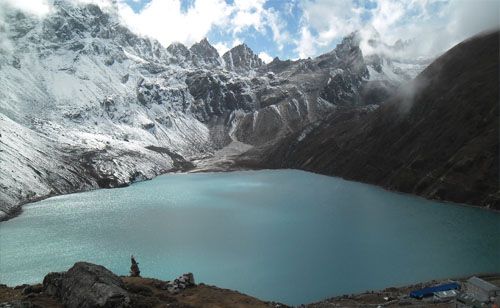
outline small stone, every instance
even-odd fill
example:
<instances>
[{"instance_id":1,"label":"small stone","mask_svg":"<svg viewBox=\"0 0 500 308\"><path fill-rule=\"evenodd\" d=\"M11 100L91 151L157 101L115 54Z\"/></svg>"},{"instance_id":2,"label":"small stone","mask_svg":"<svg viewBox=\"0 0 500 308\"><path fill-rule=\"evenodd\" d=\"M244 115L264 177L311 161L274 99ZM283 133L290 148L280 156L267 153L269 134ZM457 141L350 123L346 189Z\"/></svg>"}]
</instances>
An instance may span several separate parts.
<instances>
[{"instance_id":1,"label":"small stone","mask_svg":"<svg viewBox=\"0 0 500 308\"><path fill-rule=\"evenodd\" d=\"M194 276L192 273L187 273L183 275L186 279L189 286L193 286L195 285L195 281Z\"/></svg>"}]
</instances>

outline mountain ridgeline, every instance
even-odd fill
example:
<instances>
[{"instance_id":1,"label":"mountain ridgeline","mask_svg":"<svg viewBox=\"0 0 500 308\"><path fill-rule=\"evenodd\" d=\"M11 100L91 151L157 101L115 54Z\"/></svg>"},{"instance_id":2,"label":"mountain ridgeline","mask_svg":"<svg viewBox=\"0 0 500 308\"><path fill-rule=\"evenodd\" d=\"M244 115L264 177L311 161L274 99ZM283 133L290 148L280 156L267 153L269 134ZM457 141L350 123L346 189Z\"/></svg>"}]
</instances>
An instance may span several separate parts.
<instances>
[{"instance_id":1,"label":"mountain ridgeline","mask_svg":"<svg viewBox=\"0 0 500 308\"><path fill-rule=\"evenodd\" d=\"M430 61L401 58L382 53L363 56L357 32L345 37L335 49L318 57L294 61L275 59L266 65L246 44L238 45L222 55L205 39L189 47L175 42L166 48L156 41L136 35L120 23L118 15L112 7L104 10L95 5L55 1L53 10L41 19L12 9L5 10L1 38L5 43L0 51L0 218L10 218L24 203L53 195L99 188L117 187L172 171L189 169L217 158L216 154L230 147L241 155L232 168L248 167L299 168L377 184L397 190L415 193L434 198L492 206L498 201L498 171L497 109L492 102L498 100L498 59L492 56L498 49L498 38L495 47L494 35L484 36L463 43L438 59L415 79ZM376 34L370 44L383 44ZM400 44L392 48L405 48Z\"/></svg>"},{"instance_id":2,"label":"mountain ridgeline","mask_svg":"<svg viewBox=\"0 0 500 308\"><path fill-rule=\"evenodd\" d=\"M499 176L499 31L477 36L459 44L438 58L413 80L404 86L373 113L362 108L342 108L331 114L327 118L286 137L278 143L264 149L254 150L253 156L266 167L279 168L297 168L374 184L394 190L416 194L430 198L479 205L500 210Z\"/></svg>"}]
</instances>

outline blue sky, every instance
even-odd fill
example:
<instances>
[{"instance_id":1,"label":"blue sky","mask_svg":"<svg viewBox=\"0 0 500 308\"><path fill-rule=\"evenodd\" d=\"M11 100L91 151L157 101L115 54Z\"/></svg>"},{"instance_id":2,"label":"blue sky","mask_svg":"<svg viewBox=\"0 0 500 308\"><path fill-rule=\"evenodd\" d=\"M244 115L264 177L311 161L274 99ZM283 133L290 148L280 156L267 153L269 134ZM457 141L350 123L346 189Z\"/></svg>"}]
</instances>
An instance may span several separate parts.
<instances>
[{"instance_id":1,"label":"blue sky","mask_svg":"<svg viewBox=\"0 0 500 308\"><path fill-rule=\"evenodd\" d=\"M416 56L434 55L445 50L461 40L482 30L498 26L499 1L492 0L320 0L119 0L123 19L135 31L155 38L165 45L178 41L189 46L205 37L222 53L233 46L243 42L268 61L277 55L280 59L312 57L331 50L339 43L344 36L359 29L367 39L376 30L386 43L392 44L399 39L415 39L418 43L411 52ZM365 44L366 53L371 52Z\"/></svg>"},{"instance_id":2,"label":"blue sky","mask_svg":"<svg viewBox=\"0 0 500 308\"><path fill-rule=\"evenodd\" d=\"M253 27L247 27L240 32L236 37L241 41L251 47L256 53L265 52L273 57L277 56L281 58L292 58L296 56L293 51L294 46L292 41L283 41L283 48L278 48L278 45L275 41L272 34L272 30L268 28L263 31L258 31ZM296 4L291 7L285 7L292 4L285 1L275 0L270 0L263 6L267 10L274 10L285 22L284 30L288 33L297 33L299 30L299 25L302 12L301 12ZM207 36L210 42L220 42L218 41L234 42L233 34L226 32L222 27L218 27L209 32Z\"/></svg>"}]
</instances>

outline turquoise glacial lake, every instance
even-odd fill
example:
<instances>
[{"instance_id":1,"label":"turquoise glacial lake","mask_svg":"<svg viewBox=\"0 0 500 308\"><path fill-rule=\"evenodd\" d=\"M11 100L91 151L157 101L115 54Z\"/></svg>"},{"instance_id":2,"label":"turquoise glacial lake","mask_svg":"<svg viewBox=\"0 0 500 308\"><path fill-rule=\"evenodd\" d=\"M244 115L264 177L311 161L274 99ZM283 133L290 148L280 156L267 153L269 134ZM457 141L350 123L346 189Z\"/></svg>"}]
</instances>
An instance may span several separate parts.
<instances>
[{"instance_id":1,"label":"turquoise glacial lake","mask_svg":"<svg viewBox=\"0 0 500 308\"><path fill-rule=\"evenodd\" d=\"M435 202L409 195L394 193L373 186L295 170L266 170L223 173L183 174L168 174L124 188L94 191L54 197L25 206L22 215L0 224L0 282L8 285L41 282L46 272L66 270L79 260L102 264L117 274L128 275L131 253L136 256L143 276L168 280L186 272L193 272L197 281L237 290L262 299L294 304L316 301L331 296L379 289L434 279L467 275L475 273L500 271L500 214L455 204Z\"/></svg>"}]
</instances>

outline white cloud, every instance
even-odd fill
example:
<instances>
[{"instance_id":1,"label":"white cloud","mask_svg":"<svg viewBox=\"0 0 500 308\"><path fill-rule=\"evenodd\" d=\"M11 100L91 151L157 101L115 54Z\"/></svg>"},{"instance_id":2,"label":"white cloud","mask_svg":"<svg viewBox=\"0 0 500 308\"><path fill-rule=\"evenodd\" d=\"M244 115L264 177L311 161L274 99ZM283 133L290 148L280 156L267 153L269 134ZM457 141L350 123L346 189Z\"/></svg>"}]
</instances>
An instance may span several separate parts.
<instances>
[{"instance_id":1,"label":"white cloud","mask_svg":"<svg viewBox=\"0 0 500 308\"><path fill-rule=\"evenodd\" d=\"M375 7L370 9L361 6L357 6L353 0L340 0L335 2L328 0L302 0L301 5L303 12L299 37L295 42L297 46L295 50L300 57L315 56L319 52L334 48L333 44L352 31L361 30L362 35L373 33L372 29L376 30L385 42L391 44L400 39L406 40L414 39L415 43L409 51L412 56L434 56L444 51L460 41L481 31L499 26L499 20L500 2L496 0L477 0L473 1L459 0L374 0ZM364 52L372 52L365 41L361 46Z\"/></svg>"},{"instance_id":2,"label":"white cloud","mask_svg":"<svg viewBox=\"0 0 500 308\"><path fill-rule=\"evenodd\" d=\"M13 8L19 9L25 12L33 15L42 16L50 12L51 7L48 0L0 0L0 8L4 6L9 6Z\"/></svg>"},{"instance_id":3,"label":"white cloud","mask_svg":"<svg viewBox=\"0 0 500 308\"><path fill-rule=\"evenodd\" d=\"M359 28L361 23L360 12L356 8L351 0L339 0L334 2L330 0L318 0L316 1L303 1L302 7L304 11L303 21L318 33L315 39L318 45L323 46L330 44L334 40Z\"/></svg>"},{"instance_id":4,"label":"white cloud","mask_svg":"<svg viewBox=\"0 0 500 308\"><path fill-rule=\"evenodd\" d=\"M215 29L232 37L233 42L231 47L243 42L239 37L247 30L256 31L262 34L271 33L278 49L282 50L285 43L290 40L290 34L285 30L286 24L277 12L270 8L265 8L266 0L235 0L231 5L222 0L195 0L191 6L185 12L181 11L181 0L153 0L149 3L139 12L135 12L123 0L119 0L118 5L121 18L136 33L149 36L158 40L166 47L173 42L180 42L189 46L207 36L209 32ZM214 44L221 55L229 48L230 43L226 41ZM88 2L97 0L84 0Z\"/></svg>"},{"instance_id":5,"label":"white cloud","mask_svg":"<svg viewBox=\"0 0 500 308\"><path fill-rule=\"evenodd\" d=\"M500 2L492 0L460 1L444 1L430 0L426 1L422 0L417 1L413 0L413 7L407 8L420 13L415 16L408 16L407 12L403 14L399 21L381 32L381 36L393 42L399 38L406 39L412 39L414 42L408 51L407 55L415 57L422 56L436 56L450 48L456 44L478 33L483 31L500 27L499 10L500 12ZM440 8L432 10L432 5L441 4Z\"/></svg>"},{"instance_id":6,"label":"white cloud","mask_svg":"<svg viewBox=\"0 0 500 308\"><path fill-rule=\"evenodd\" d=\"M264 52L260 52L258 55L260 59L266 63L266 64L271 62L273 60L273 56L272 58L268 53Z\"/></svg>"},{"instance_id":7,"label":"white cloud","mask_svg":"<svg viewBox=\"0 0 500 308\"><path fill-rule=\"evenodd\" d=\"M242 39L238 37L234 37L232 44L232 47L234 47L238 45L240 45L244 42L243 41Z\"/></svg>"},{"instance_id":8,"label":"white cloud","mask_svg":"<svg viewBox=\"0 0 500 308\"><path fill-rule=\"evenodd\" d=\"M13 51L13 45L10 37L9 36L9 26L7 22L5 22L5 14L10 10L14 9L23 11L24 13L39 17L42 17L47 14L51 11L51 6L47 0L0 0L0 54L11 54Z\"/></svg>"},{"instance_id":9,"label":"white cloud","mask_svg":"<svg viewBox=\"0 0 500 308\"><path fill-rule=\"evenodd\" d=\"M318 0L314 1L308 0L302 0L300 6L303 11L299 36L295 41L296 46L295 51L300 58L312 56L316 56L318 52L326 48L331 48L333 43L349 33L355 31L361 27L361 17L363 10L355 6L352 0L339 0L334 2L329 0Z\"/></svg>"},{"instance_id":10,"label":"white cloud","mask_svg":"<svg viewBox=\"0 0 500 308\"><path fill-rule=\"evenodd\" d=\"M140 34L152 37L160 41L163 45L167 46L173 42L179 42L190 45L204 38L213 27L219 25L226 23L232 9L226 4L224 0L209 0L197 1L185 12L181 12L181 4L180 0L153 0L143 9L137 13L132 10L128 5L123 2L119 2L118 6L120 15L124 22L131 27L132 30Z\"/></svg>"},{"instance_id":11,"label":"white cloud","mask_svg":"<svg viewBox=\"0 0 500 308\"><path fill-rule=\"evenodd\" d=\"M299 58L305 58L309 56L317 54L316 53L316 48L317 42L311 33L308 27L306 26L302 26L300 33L300 37L298 41L296 42L297 48L296 46L295 52L298 54Z\"/></svg>"},{"instance_id":12,"label":"white cloud","mask_svg":"<svg viewBox=\"0 0 500 308\"><path fill-rule=\"evenodd\" d=\"M220 56L224 55L230 48L228 47L227 43L221 42L217 42L219 43L212 44L217 50Z\"/></svg>"},{"instance_id":13,"label":"white cloud","mask_svg":"<svg viewBox=\"0 0 500 308\"><path fill-rule=\"evenodd\" d=\"M233 32L238 33L242 31L246 28L252 27L259 32L264 30L264 22L265 18L264 13L265 11L263 6L267 0L256 0L252 1L244 0L235 0L234 4L235 12L234 17L231 23L233 27Z\"/></svg>"},{"instance_id":14,"label":"white cloud","mask_svg":"<svg viewBox=\"0 0 500 308\"><path fill-rule=\"evenodd\" d=\"M264 6L268 0L255 0L251 1L247 0L235 0L233 6L233 15L228 26L232 29L233 34L237 35L245 30L253 28L254 30L263 34L270 30L279 50L283 49L285 43L289 41L289 34L286 30L286 23L280 16L279 12L271 8L265 8Z\"/></svg>"},{"instance_id":15,"label":"white cloud","mask_svg":"<svg viewBox=\"0 0 500 308\"><path fill-rule=\"evenodd\" d=\"M456 43L479 32L487 30L496 29L500 28L500 2L495 0L481 1L454 1L450 2L446 10L446 14L450 17L446 27L447 34L451 37L452 43Z\"/></svg>"},{"instance_id":16,"label":"white cloud","mask_svg":"<svg viewBox=\"0 0 500 308\"><path fill-rule=\"evenodd\" d=\"M404 17L407 9L411 6L407 3L405 4L399 1L379 1L377 8L373 12L373 17L370 23L379 33L386 34L400 19Z\"/></svg>"},{"instance_id":17,"label":"white cloud","mask_svg":"<svg viewBox=\"0 0 500 308\"><path fill-rule=\"evenodd\" d=\"M269 10L267 14L267 25L270 27L273 34L273 39L277 46L278 50L283 50L284 44L290 41L290 35L286 30L286 22L280 18L278 13L274 10Z\"/></svg>"},{"instance_id":18,"label":"white cloud","mask_svg":"<svg viewBox=\"0 0 500 308\"><path fill-rule=\"evenodd\" d=\"M223 42L211 43L217 50L220 56L223 56L223 54L232 48L236 46L240 45L244 43L244 41L237 37L234 37L233 41L231 43L227 42Z\"/></svg>"}]
</instances>

